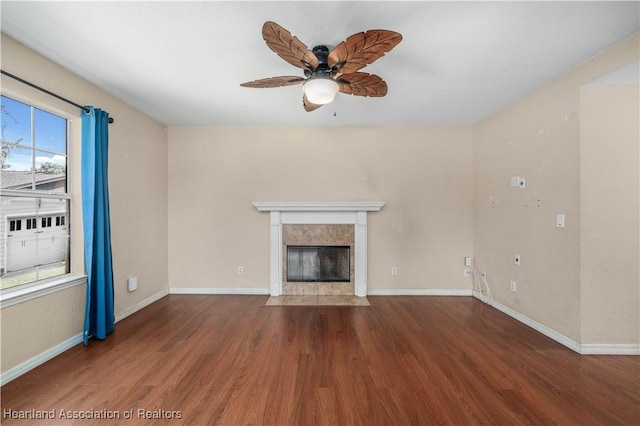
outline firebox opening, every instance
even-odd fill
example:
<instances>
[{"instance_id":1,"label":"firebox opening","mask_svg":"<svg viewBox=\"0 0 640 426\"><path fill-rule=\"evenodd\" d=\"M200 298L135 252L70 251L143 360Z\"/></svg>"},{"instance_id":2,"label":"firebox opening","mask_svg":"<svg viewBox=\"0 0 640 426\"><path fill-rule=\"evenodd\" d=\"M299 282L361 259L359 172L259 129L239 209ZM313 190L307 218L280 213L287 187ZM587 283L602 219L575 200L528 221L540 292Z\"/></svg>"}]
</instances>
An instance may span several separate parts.
<instances>
[{"instance_id":1,"label":"firebox opening","mask_svg":"<svg viewBox=\"0 0 640 426\"><path fill-rule=\"evenodd\" d=\"M287 246L287 281L292 282L350 282L350 246Z\"/></svg>"}]
</instances>

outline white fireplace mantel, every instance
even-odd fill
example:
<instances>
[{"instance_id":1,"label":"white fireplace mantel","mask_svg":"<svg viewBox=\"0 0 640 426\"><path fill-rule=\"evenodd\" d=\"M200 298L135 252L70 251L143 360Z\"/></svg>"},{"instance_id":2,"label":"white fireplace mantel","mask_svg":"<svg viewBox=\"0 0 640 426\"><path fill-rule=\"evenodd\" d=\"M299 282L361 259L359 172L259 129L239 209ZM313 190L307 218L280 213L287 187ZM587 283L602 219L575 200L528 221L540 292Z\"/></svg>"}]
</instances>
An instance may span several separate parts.
<instances>
[{"instance_id":1,"label":"white fireplace mantel","mask_svg":"<svg viewBox=\"0 0 640 426\"><path fill-rule=\"evenodd\" d=\"M384 202L253 202L254 207L259 211L270 211L270 296L278 296L282 294L283 266L282 229L283 224L353 224L355 228L354 255L355 261L354 270L355 296L365 297L367 293L367 212L377 212L384 206Z\"/></svg>"},{"instance_id":2,"label":"white fireplace mantel","mask_svg":"<svg viewBox=\"0 0 640 426\"><path fill-rule=\"evenodd\" d=\"M253 204L258 211L278 211L282 212L286 211L309 212L321 212L368 211L378 211L384 206L384 202L254 202Z\"/></svg>"}]
</instances>

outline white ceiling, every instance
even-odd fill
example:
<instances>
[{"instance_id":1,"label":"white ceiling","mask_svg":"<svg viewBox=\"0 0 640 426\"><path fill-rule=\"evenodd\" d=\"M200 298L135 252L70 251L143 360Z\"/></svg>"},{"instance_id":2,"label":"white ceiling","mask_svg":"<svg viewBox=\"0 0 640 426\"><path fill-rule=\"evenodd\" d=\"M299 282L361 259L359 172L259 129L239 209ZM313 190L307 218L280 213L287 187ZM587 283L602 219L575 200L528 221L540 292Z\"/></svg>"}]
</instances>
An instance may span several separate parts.
<instances>
[{"instance_id":1,"label":"white ceiling","mask_svg":"<svg viewBox=\"0 0 640 426\"><path fill-rule=\"evenodd\" d=\"M189 2L16 2L1 0L1 31L167 125L367 125L390 124L471 124L486 117L640 30L639 2L445 2L351 2L215 2L211 1ZM311 48L321 43L331 48L353 33L373 29L390 29L403 34L403 41L393 51L361 71L378 74L389 84L387 97L367 98L338 94L336 101L313 112L303 111L301 86L266 89L240 88L241 82L273 76L303 74L273 53L262 40L261 27L267 19L279 23ZM79 103L91 103L92 99L74 99Z\"/></svg>"}]
</instances>

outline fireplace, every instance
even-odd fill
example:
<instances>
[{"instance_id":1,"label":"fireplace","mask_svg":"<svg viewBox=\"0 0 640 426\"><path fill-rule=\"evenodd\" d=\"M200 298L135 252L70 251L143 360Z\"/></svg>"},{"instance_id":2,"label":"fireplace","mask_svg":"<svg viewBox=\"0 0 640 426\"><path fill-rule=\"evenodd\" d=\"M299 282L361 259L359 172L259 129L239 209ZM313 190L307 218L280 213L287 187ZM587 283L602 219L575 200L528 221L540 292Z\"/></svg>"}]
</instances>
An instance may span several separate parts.
<instances>
[{"instance_id":1,"label":"fireplace","mask_svg":"<svg viewBox=\"0 0 640 426\"><path fill-rule=\"evenodd\" d=\"M353 266L354 262L355 246L354 226L349 224L290 224L284 223L281 230L282 251L282 287L281 294L286 295L355 295L354 271ZM295 278L290 280L289 257L289 247L321 247L324 255L329 254L328 248L335 247L343 247L342 254L348 257L340 261L343 269L343 280L329 278L303 279ZM307 250L307 266L311 266L312 259L314 255L312 250ZM318 265L320 259L316 259Z\"/></svg>"},{"instance_id":2,"label":"fireplace","mask_svg":"<svg viewBox=\"0 0 640 426\"><path fill-rule=\"evenodd\" d=\"M253 202L254 207L261 212L270 212L270 244L269 249L270 271L270 296L277 296L290 294L309 295L352 295L365 297L367 293L367 212L378 212L385 204L381 202ZM334 281L310 282L287 281L287 246L349 246L349 282Z\"/></svg>"},{"instance_id":3,"label":"fireplace","mask_svg":"<svg viewBox=\"0 0 640 426\"><path fill-rule=\"evenodd\" d=\"M287 276L286 278L287 282L350 282L350 246L287 246L287 261L286 266Z\"/></svg>"}]
</instances>

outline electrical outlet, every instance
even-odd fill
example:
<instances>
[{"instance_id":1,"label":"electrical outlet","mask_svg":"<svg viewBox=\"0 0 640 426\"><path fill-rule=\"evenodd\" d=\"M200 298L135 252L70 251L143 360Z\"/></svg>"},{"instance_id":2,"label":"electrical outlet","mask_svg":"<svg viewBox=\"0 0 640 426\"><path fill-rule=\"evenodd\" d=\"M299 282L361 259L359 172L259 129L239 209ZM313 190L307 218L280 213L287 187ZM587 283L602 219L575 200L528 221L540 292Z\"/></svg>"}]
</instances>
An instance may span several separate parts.
<instances>
[{"instance_id":1,"label":"electrical outlet","mask_svg":"<svg viewBox=\"0 0 640 426\"><path fill-rule=\"evenodd\" d=\"M243 275L244 273L244 267L242 266L238 266L237 269L237 274L239 275Z\"/></svg>"},{"instance_id":2,"label":"electrical outlet","mask_svg":"<svg viewBox=\"0 0 640 426\"><path fill-rule=\"evenodd\" d=\"M464 258L465 260L465 266L471 266L472 262L472 261L471 257L466 257Z\"/></svg>"},{"instance_id":3,"label":"electrical outlet","mask_svg":"<svg viewBox=\"0 0 640 426\"><path fill-rule=\"evenodd\" d=\"M518 254L517 253L514 257L514 261L515 265L516 265L520 266L521 264L521 256Z\"/></svg>"},{"instance_id":4,"label":"electrical outlet","mask_svg":"<svg viewBox=\"0 0 640 426\"><path fill-rule=\"evenodd\" d=\"M514 293L518 292L517 291L516 285L516 281L512 280L510 282L510 290Z\"/></svg>"},{"instance_id":5,"label":"electrical outlet","mask_svg":"<svg viewBox=\"0 0 640 426\"><path fill-rule=\"evenodd\" d=\"M463 276L466 278L470 277L470 272L468 268L465 268L464 271Z\"/></svg>"},{"instance_id":6,"label":"electrical outlet","mask_svg":"<svg viewBox=\"0 0 640 426\"><path fill-rule=\"evenodd\" d=\"M136 290L138 285L137 282L137 277L132 277L127 279L127 290L130 292L132 292Z\"/></svg>"},{"instance_id":7,"label":"electrical outlet","mask_svg":"<svg viewBox=\"0 0 640 426\"><path fill-rule=\"evenodd\" d=\"M391 268L391 275L393 276L397 276L398 274L398 268L394 266L394 267Z\"/></svg>"}]
</instances>

